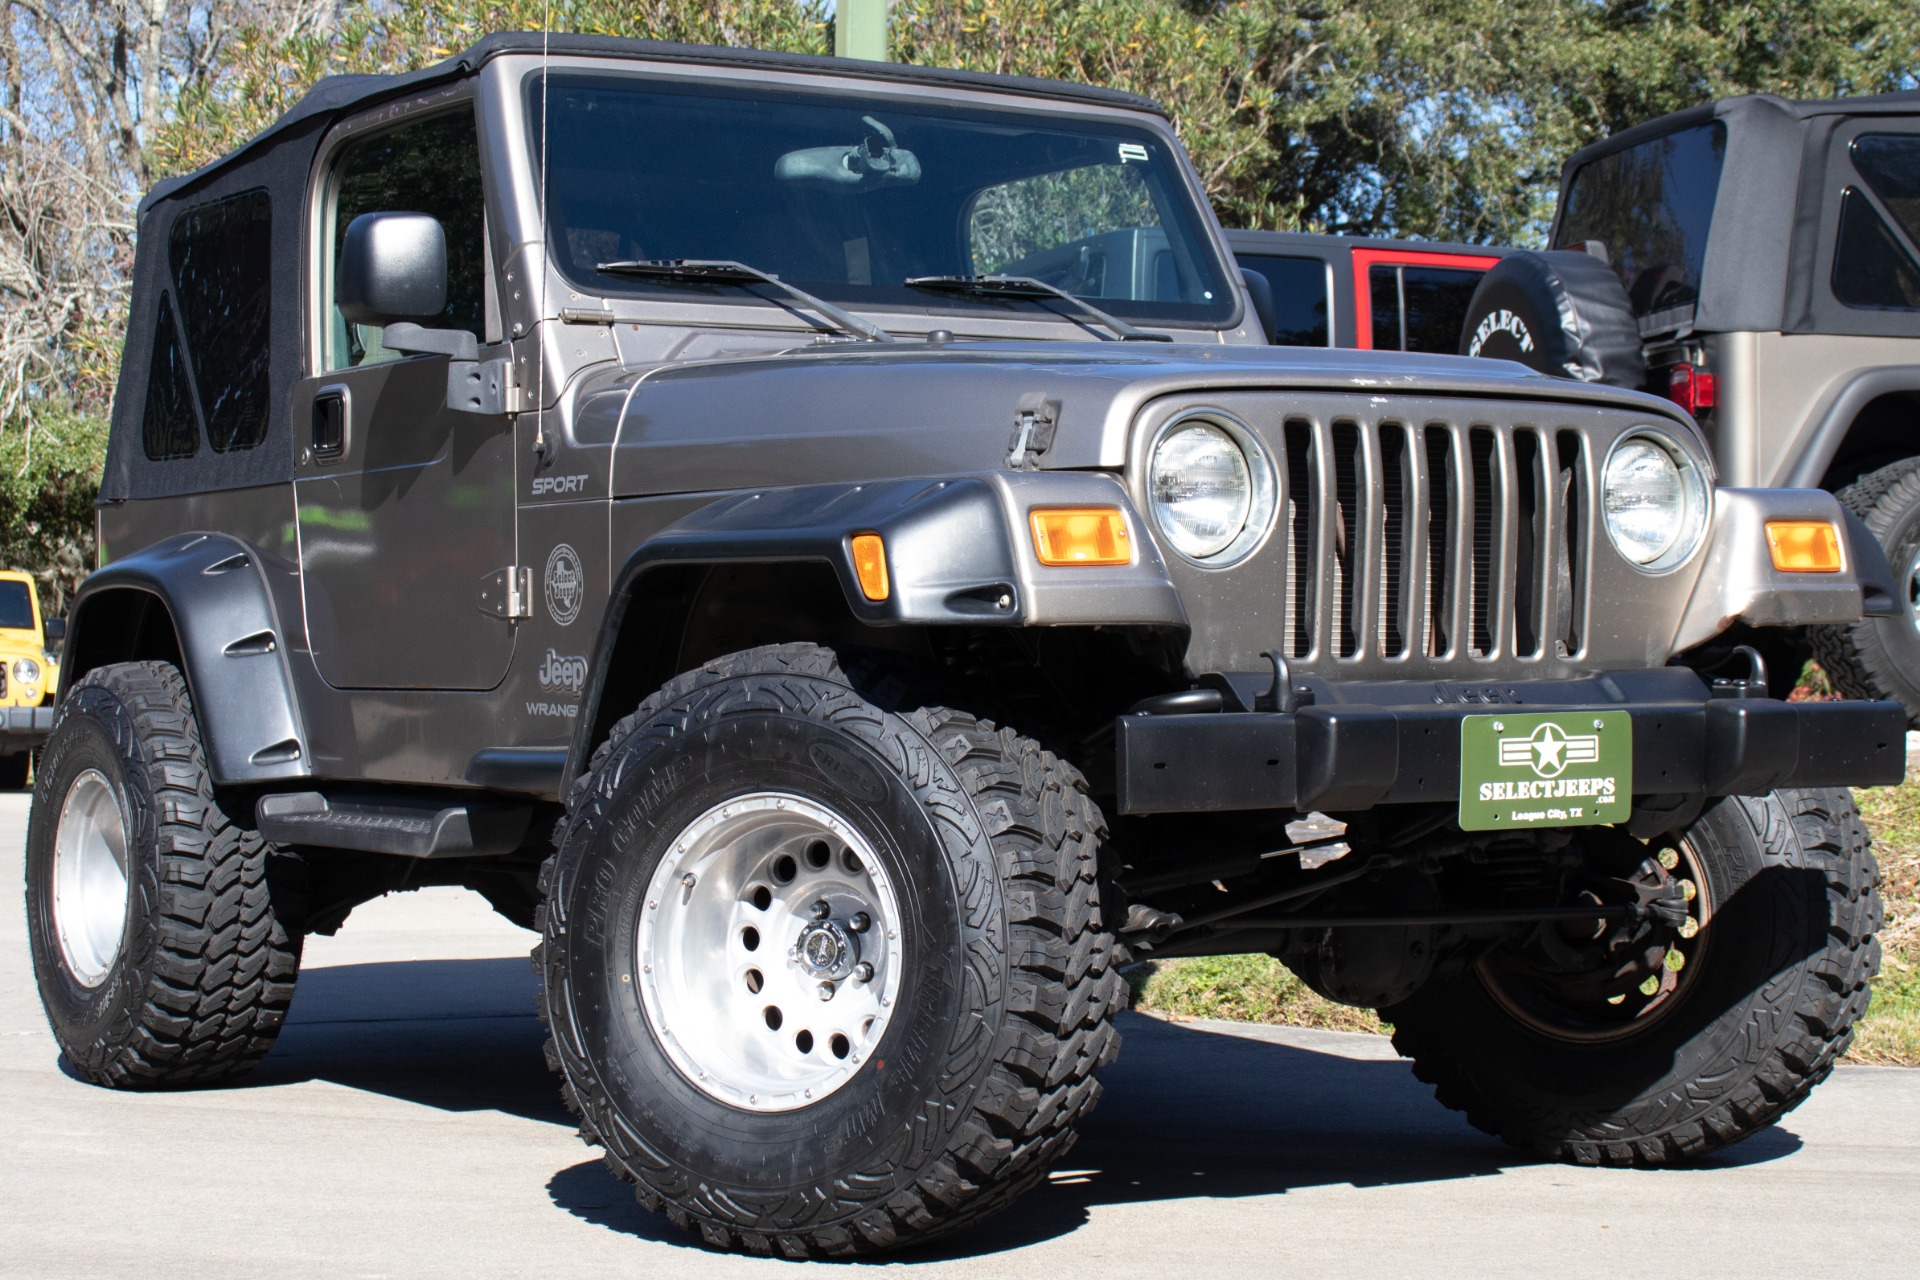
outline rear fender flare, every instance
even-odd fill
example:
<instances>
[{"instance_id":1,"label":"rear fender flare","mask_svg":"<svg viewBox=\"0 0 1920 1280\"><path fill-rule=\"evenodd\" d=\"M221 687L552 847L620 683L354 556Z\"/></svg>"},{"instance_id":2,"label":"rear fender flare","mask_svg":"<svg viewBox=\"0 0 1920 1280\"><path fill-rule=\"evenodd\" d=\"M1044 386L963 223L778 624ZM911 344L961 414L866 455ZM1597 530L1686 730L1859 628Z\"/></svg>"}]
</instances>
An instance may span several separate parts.
<instances>
[{"instance_id":1,"label":"rear fender flare","mask_svg":"<svg viewBox=\"0 0 1920 1280\"><path fill-rule=\"evenodd\" d=\"M66 651L73 659L62 668L62 695L93 667L157 656L136 650L137 638L112 631L131 595L144 596L166 610L215 781L225 785L262 783L311 776L309 747L287 659L287 635L278 616L257 549L227 534L199 532L175 535L96 571L82 584L72 609Z\"/></svg>"},{"instance_id":2,"label":"rear fender flare","mask_svg":"<svg viewBox=\"0 0 1920 1280\"><path fill-rule=\"evenodd\" d=\"M1854 374L1828 403L1813 429L1800 444L1792 468L1774 483L1777 488L1818 488L1861 414L1871 403L1885 395L1920 392L1920 371L1911 366L1889 366L1863 370Z\"/></svg>"}]
</instances>

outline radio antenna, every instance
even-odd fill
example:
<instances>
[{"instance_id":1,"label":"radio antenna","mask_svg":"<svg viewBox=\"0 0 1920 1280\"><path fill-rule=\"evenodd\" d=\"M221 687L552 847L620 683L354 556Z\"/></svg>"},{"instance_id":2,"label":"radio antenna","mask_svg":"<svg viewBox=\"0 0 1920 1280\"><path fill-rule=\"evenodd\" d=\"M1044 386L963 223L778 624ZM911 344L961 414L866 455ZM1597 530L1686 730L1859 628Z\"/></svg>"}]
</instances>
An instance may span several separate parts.
<instances>
[{"instance_id":1,"label":"radio antenna","mask_svg":"<svg viewBox=\"0 0 1920 1280\"><path fill-rule=\"evenodd\" d=\"M552 0L544 0L542 25L541 99L539 193L539 279L536 295L537 312L532 329L536 344L536 373L534 393L536 420L535 454L542 465L548 460L549 446L544 407L544 352L547 336L544 327L547 310L548 263L546 258L549 242L548 217L548 178L549 166L548 141L551 18Z\"/></svg>"}]
</instances>

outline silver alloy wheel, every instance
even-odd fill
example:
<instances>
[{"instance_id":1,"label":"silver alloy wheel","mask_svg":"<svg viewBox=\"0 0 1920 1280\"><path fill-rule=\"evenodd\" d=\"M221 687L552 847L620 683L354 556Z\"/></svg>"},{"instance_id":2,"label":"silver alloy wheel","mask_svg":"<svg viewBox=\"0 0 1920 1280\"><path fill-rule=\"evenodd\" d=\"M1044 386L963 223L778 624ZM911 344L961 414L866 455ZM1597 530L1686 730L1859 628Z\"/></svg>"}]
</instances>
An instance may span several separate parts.
<instances>
[{"instance_id":1,"label":"silver alloy wheel","mask_svg":"<svg viewBox=\"0 0 1920 1280\"><path fill-rule=\"evenodd\" d=\"M1908 621L1920 632L1920 547L1916 547L1907 567Z\"/></svg>"},{"instance_id":2,"label":"silver alloy wheel","mask_svg":"<svg viewBox=\"0 0 1920 1280\"><path fill-rule=\"evenodd\" d=\"M59 943L69 971L84 988L96 988L105 980L121 948L128 907L128 830L118 795L103 772L89 768L75 777L62 803L54 840L52 912Z\"/></svg>"},{"instance_id":3,"label":"silver alloy wheel","mask_svg":"<svg viewBox=\"0 0 1920 1280\"><path fill-rule=\"evenodd\" d=\"M849 1082L884 1033L895 1006L902 968L901 916L894 888L866 840L840 815L801 796L758 791L715 806L686 827L672 843L650 879L637 930L638 983L644 1016L675 1067L700 1091L721 1102L757 1113L788 1111L820 1101Z\"/></svg>"}]
</instances>

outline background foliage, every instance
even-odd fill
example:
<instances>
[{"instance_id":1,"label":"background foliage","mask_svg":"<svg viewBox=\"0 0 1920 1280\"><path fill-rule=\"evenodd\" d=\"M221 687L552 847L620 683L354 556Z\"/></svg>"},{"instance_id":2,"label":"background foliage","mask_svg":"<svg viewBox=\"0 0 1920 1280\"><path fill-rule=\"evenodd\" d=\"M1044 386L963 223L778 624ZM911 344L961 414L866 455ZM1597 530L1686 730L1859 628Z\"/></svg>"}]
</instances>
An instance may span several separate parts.
<instances>
[{"instance_id":1,"label":"background foliage","mask_svg":"<svg viewBox=\"0 0 1920 1280\"><path fill-rule=\"evenodd\" d=\"M1712 97L1754 90L1819 97L1911 86L1920 63L1920 27L1907 0L896 0L889 38L894 59L1105 84L1147 94L1167 105L1224 222L1235 225L1526 243L1542 234L1566 153L1617 128ZM6 0L0 32L0 494L0 552L64 594L91 559L90 490L117 365L138 194L156 179L203 165L266 125L323 73L407 70L443 58L491 30L552 28L817 53L832 49L828 0Z\"/></svg>"}]
</instances>

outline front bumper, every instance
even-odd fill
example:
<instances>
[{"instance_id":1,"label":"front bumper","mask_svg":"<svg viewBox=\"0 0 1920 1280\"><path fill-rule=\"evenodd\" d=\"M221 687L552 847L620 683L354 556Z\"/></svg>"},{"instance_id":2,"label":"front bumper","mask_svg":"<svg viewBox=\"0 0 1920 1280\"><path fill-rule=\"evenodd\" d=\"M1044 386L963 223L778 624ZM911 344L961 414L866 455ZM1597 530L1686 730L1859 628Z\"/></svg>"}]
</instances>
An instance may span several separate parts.
<instances>
[{"instance_id":1,"label":"front bumper","mask_svg":"<svg viewBox=\"0 0 1920 1280\"><path fill-rule=\"evenodd\" d=\"M1636 802L1768 793L1782 787L1892 785L1905 774L1905 710L1893 702L1786 703L1762 697L1720 696L1689 669L1663 668L1607 674L1589 679L1489 684L1421 681L1332 683L1302 679L1312 702L1295 710L1126 715L1117 720L1117 806L1124 815L1273 809L1349 812L1390 804L1457 803L1460 783L1460 722L1464 717L1506 711L1627 711L1633 726L1633 792ZM1252 701L1235 697L1228 686L1227 706Z\"/></svg>"},{"instance_id":2,"label":"front bumper","mask_svg":"<svg viewBox=\"0 0 1920 1280\"><path fill-rule=\"evenodd\" d=\"M54 708L50 706L0 708L0 756L10 756L37 749L50 733L54 719Z\"/></svg>"}]
</instances>

